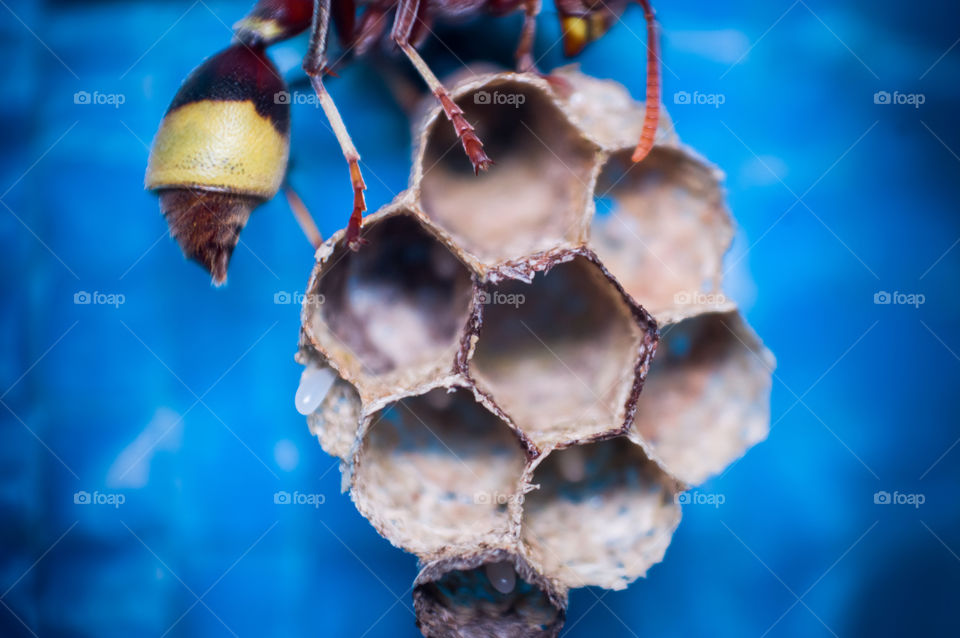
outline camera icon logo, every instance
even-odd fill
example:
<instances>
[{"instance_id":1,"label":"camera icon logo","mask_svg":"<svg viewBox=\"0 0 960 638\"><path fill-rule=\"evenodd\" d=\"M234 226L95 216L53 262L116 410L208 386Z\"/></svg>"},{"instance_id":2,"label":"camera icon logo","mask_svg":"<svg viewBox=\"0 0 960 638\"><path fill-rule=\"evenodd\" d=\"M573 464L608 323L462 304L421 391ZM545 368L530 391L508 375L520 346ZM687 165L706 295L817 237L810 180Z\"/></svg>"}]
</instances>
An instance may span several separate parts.
<instances>
[{"instance_id":1,"label":"camera icon logo","mask_svg":"<svg viewBox=\"0 0 960 638\"><path fill-rule=\"evenodd\" d=\"M91 94L86 91L79 91L74 93L73 100L75 104L86 105L91 103Z\"/></svg>"},{"instance_id":2,"label":"camera icon logo","mask_svg":"<svg viewBox=\"0 0 960 638\"><path fill-rule=\"evenodd\" d=\"M491 104L491 94L486 91L479 91L474 94L474 103L480 105L486 105Z\"/></svg>"},{"instance_id":3,"label":"camera icon logo","mask_svg":"<svg viewBox=\"0 0 960 638\"><path fill-rule=\"evenodd\" d=\"M73 498L74 504L82 505L91 504L91 496L89 492L85 491L79 491L75 493Z\"/></svg>"},{"instance_id":4,"label":"camera icon logo","mask_svg":"<svg viewBox=\"0 0 960 638\"><path fill-rule=\"evenodd\" d=\"M674 303L680 305L686 305L692 303L693 299L691 293L688 291L681 291L674 294Z\"/></svg>"},{"instance_id":5,"label":"camera icon logo","mask_svg":"<svg viewBox=\"0 0 960 638\"><path fill-rule=\"evenodd\" d=\"M881 490L874 494L874 503L879 505L884 504L891 504L891 496L889 492Z\"/></svg>"},{"instance_id":6,"label":"camera icon logo","mask_svg":"<svg viewBox=\"0 0 960 638\"><path fill-rule=\"evenodd\" d=\"M274 94L274 103L282 105L291 103L291 96L289 92L285 91L281 91Z\"/></svg>"},{"instance_id":7,"label":"camera icon logo","mask_svg":"<svg viewBox=\"0 0 960 638\"><path fill-rule=\"evenodd\" d=\"M689 92L685 91L679 91L674 94L674 103L680 105L686 105L691 103L691 96Z\"/></svg>"},{"instance_id":8,"label":"camera icon logo","mask_svg":"<svg viewBox=\"0 0 960 638\"><path fill-rule=\"evenodd\" d=\"M279 491L274 494L274 503L280 505L286 505L291 503L291 496L289 492L283 491Z\"/></svg>"},{"instance_id":9,"label":"camera icon logo","mask_svg":"<svg viewBox=\"0 0 960 638\"><path fill-rule=\"evenodd\" d=\"M879 305L890 305L892 298L889 292L883 291L879 291L874 294L874 304Z\"/></svg>"},{"instance_id":10,"label":"camera icon logo","mask_svg":"<svg viewBox=\"0 0 960 638\"><path fill-rule=\"evenodd\" d=\"M682 505L692 504L692 498L690 492L682 492L676 496L676 500L677 504Z\"/></svg>"},{"instance_id":11,"label":"camera icon logo","mask_svg":"<svg viewBox=\"0 0 960 638\"><path fill-rule=\"evenodd\" d=\"M281 305L289 305L292 300L292 295L285 291L280 291L274 294L274 304Z\"/></svg>"},{"instance_id":12,"label":"camera icon logo","mask_svg":"<svg viewBox=\"0 0 960 638\"><path fill-rule=\"evenodd\" d=\"M891 94L886 91L879 91L874 94L874 104L891 104Z\"/></svg>"},{"instance_id":13,"label":"camera icon logo","mask_svg":"<svg viewBox=\"0 0 960 638\"><path fill-rule=\"evenodd\" d=\"M73 295L74 304L79 305L89 305L92 299L90 293L83 291L79 291Z\"/></svg>"}]
</instances>

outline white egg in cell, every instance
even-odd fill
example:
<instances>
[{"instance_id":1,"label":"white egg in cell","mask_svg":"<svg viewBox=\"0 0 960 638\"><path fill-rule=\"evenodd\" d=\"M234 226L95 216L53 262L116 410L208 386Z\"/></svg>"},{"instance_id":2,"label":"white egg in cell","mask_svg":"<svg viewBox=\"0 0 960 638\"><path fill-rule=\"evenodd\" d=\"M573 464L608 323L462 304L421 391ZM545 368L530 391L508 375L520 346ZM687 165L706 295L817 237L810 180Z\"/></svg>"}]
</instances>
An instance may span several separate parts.
<instances>
[{"instance_id":1,"label":"white egg in cell","mask_svg":"<svg viewBox=\"0 0 960 638\"><path fill-rule=\"evenodd\" d=\"M507 561L501 561L503 562L489 563L485 566L485 573L491 584L497 591L503 594L509 594L515 589L516 583L516 574L513 564Z\"/></svg>"},{"instance_id":2,"label":"white egg in cell","mask_svg":"<svg viewBox=\"0 0 960 638\"><path fill-rule=\"evenodd\" d=\"M311 364L305 368L302 374L295 398L296 410L303 415L308 415L312 413L319 407L331 388L336 378L336 374L328 367Z\"/></svg>"}]
</instances>

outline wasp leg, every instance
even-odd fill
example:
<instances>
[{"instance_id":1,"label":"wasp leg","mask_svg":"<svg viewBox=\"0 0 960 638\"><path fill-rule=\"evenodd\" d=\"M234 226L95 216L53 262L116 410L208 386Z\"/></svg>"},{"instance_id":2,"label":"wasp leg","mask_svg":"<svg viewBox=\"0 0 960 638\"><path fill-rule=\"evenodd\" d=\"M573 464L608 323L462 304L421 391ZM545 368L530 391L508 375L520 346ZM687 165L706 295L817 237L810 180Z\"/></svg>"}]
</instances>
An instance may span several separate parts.
<instances>
[{"instance_id":1,"label":"wasp leg","mask_svg":"<svg viewBox=\"0 0 960 638\"><path fill-rule=\"evenodd\" d=\"M354 192L354 206L349 221L346 233L346 242L351 250L357 250L365 242L360 236L363 214L366 209L364 194L366 187L359 166L360 157L333 100L323 85L322 77L326 69L326 48L329 29L331 0L315 0L314 13L310 44L302 66L309 77L320 104L331 126L349 166L351 181Z\"/></svg>"},{"instance_id":2,"label":"wasp leg","mask_svg":"<svg viewBox=\"0 0 960 638\"><path fill-rule=\"evenodd\" d=\"M659 60L659 48L655 16L649 0L637 0L643 9L647 27L647 79L644 123L642 129L640 140L631 158L633 162L640 162L647 156L653 147L658 126L661 94Z\"/></svg>"},{"instance_id":3,"label":"wasp leg","mask_svg":"<svg viewBox=\"0 0 960 638\"><path fill-rule=\"evenodd\" d=\"M524 0L524 19L519 43L515 55L517 62L517 70L520 72L528 72L537 73L536 64L533 58L532 52L535 39L536 23L536 18L540 12L541 8L541 0Z\"/></svg>"},{"instance_id":4,"label":"wasp leg","mask_svg":"<svg viewBox=\"0 0 960 638\"><path fill-rule=\"evenodd\" d=\"M294 216L311 245L316 249L322 244L322 236L314 220L310 214L303 201L293 188L289 183L284 186L284 192L292 212Z\"/></svg>"},{"instance_id":5,"label":"wasp leg","mask_svg":"<svg viewBox=\"0 0 960 638\"><path fill-rule=\"evenodd\" d=\"M474 131L473 127L466 119L462 110L453 101L448 92L410 42L410 37L420 9L420 0L400 0L391 36L412 63L441 104L447 117L451 121L476 174L487 168L493 163L483 150L483 144Z\"/></svg>"},{"instance_id":6,"label":"wasp leg","mask_svg":"<svg viewBox=\"0 0 960 638\"><path fill-rule=\"evenodd\" d=\"M533 48L535 40L536 26L536 19L541 10L541 0L522 0L524 8L524 18L521 35L515 55L518 72L526 72L535 74L547 81L558 95L565 98L572 94L573 86L564 78L555 74L546 74L539 71L533 58Z\"/></svg>"}]
</instances>

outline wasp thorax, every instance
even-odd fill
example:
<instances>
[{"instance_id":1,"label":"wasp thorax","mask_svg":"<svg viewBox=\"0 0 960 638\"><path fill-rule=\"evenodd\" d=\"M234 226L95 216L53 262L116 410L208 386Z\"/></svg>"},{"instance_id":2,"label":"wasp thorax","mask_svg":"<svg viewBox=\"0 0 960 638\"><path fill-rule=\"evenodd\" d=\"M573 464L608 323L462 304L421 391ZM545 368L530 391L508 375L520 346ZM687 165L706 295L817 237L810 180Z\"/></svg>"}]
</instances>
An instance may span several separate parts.
<instances>
[{"instance_id":1,"label":"wasp thorax","mask_svg":"<svg viewBox=\"0 0 960 638\"><path fill-rule=\"evenodd\" d=\"M237 44L213 56L190 74L174 98L153 142L145 180L146 188L159 191L162 210L173 234L186 255L202 264L211 274L215 283L223 283L230 258L252 210L276 194L284 178L289 151L289 103L277 97L286 90L285 84L261 47L249 47Z\"/></svg>"}]
</instances>

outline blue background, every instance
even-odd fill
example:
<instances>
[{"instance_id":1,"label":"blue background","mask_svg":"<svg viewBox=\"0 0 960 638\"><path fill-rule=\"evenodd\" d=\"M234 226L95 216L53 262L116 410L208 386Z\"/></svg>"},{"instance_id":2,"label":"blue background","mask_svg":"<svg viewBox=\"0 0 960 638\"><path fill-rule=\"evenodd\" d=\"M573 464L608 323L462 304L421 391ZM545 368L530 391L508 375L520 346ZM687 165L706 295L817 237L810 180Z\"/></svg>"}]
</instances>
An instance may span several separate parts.
<instances>
[{"instance_id":1,"label":"blue background","mask_svg":"<svg viewBox=\"0 0 960 638\"><path fill-rule=\"evenodd\" d=\"M293 408L298 306L273 304L274 293L303 291L313 256L281 199L254 214L233 260L228 287L213 291L200 269L182 259L142 181L149 143L168 103L186 72L229 40L228 27L247 10L247 2L4 2L0 4L2 158L0 162L0 304L0 636L198 636L245 635L415 636L409 591L416 561L382 540L339 491L339 473ZM960 167L960 12L944 3L788 1L657 3L663 31L665 100L681 136L724 169L738 232L731 254L728 288L777 358L770 438L700 490L726 495L722 507L689 506L664 562L626 591L580 590L571 596L566 636L960 636L960 447L958 440L960 218L957 214ZM376 68L358 62L329 83L364 158L371 210L405 187L410 163L409 123ZM300 104L294 108L293 179L327 236L344 222L351 196L340 152L319 110ZM634 7L610 35L579 58L585 71L620 80L642 99L643 15ZM519 23L515 17L446 32L464 58L477 55L508 62ZM271 496L279 489L325 494L320 508L275 506ZM124 494L123 506L77 506L72 498L77 490ZM723 94L722 106L674 105L672 95L682 91ZM873 304L877 291L924 294L922 307ZM924 495L921 507L873 504L877 490ZM537 53L547 52L559 33L551 6L541 16ZM73 304L77 291L123 294L121 307ZM77 105L76 91L124 95L123 105ZM923 105L875 104L874 93L923 94ZM274 49L280 66L291 70L305 44L299 40ZM457 61L434 42L425 52L440 70L453 71ZM547 70L563 62L556 46L540 62Z\"/></svg>"}]
</instances>

